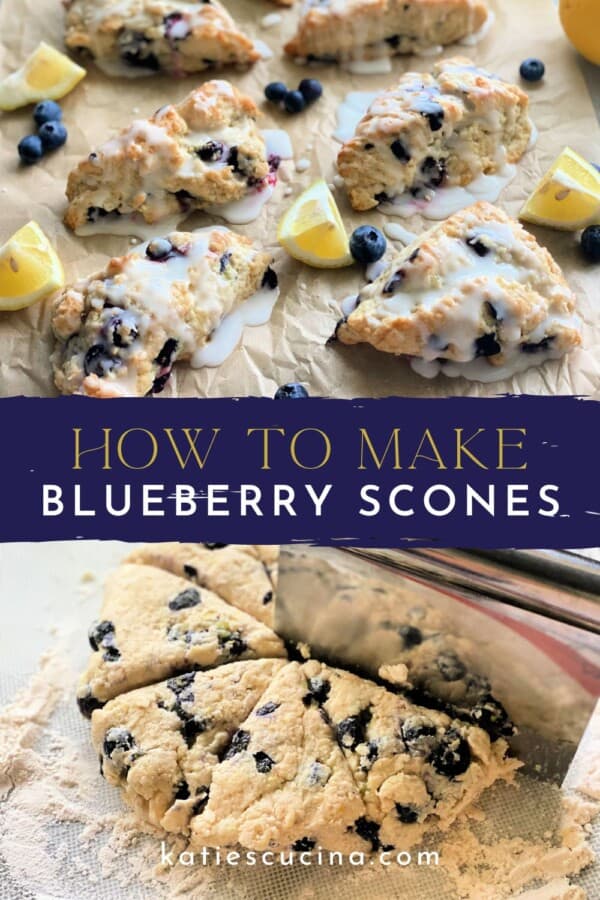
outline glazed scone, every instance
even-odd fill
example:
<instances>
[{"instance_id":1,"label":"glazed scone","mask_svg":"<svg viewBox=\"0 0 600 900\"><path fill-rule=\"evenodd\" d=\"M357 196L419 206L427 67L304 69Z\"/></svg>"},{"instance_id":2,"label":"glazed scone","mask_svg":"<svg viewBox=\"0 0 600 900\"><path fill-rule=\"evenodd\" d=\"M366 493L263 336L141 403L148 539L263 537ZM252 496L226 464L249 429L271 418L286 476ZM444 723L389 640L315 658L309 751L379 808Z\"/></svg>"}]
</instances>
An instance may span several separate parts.
<instances>
[{"instance_id":1,"label":"glazed scone","mask_svg":"<svg viewBox=\"0 0 600 900\"><path fill-rule=\"evenodd\" d=\"M201 587L206 587L227 602L240 609L272 628L274 623L274 585L262 561L251 553L245 552L244 546L228 545L222 548L215 548L211 545L174 543L147 544L136 550L127 558L127 562L154 566L191 581Z\"/></svg>"},{"instance_id":2,"label":"glazed scone","mask_svg":"<svg viewBox=\"0 0 600 900\"><path fill-rule=\"evenodd\" d=\"M264 192L275 182L279 159L273 156L269 162L264 139L256 124L258 110L254 102L226 81L215 80L207 82L193 91L180 104L164 106L148 119L137 120L115 137L95 150L70 173L66 191L69 205L65 215L65 224L74 231L100 223L106 230L111 221L127 216L150 226L167 219L181 219L194 210L210 209L215 211L254 192Z\"/></svg>"},{"instance_id":3,"label":"glazed scone","mask_svg":"<svg viewBox=\"0 0 600 900\"><path fill-rule=\"evenodd\" d=\"M170 832L186 833L191 816L199 813L207 803L213 771L226 751L234 733L256 705L276 673L287 663L273 659L230 663L208 672L186 673L167 681L120 695L92 714L92 741L101 761L101 772L110 783L121 788L125 800L145 820Z\"/></svg>"},{"instance_id":4,"label":"glazed scone","mask_svg":"<svg viewBox=\"0 0 600 900\"><path fill-rule=\"evenodd\" d=\"M192 846L229 846L237 844L259 851L280 848L309 851L315 847L323 847L344 852L366 848L353 829L356 821L364 818L365 808L349 769L329 727L324 721L317 707L306 703L307 686L300 664L291 662L277 674L254 710L234 735L224 761L214 770L208 802L202 812L191 821Z\"/></svg>"},{"instance_id":5,"label":"glazed scone","mask_svg":"<svg viewBox=\"0 0 600 900\"><path fill-rule=\"evenodd\" d=\"M105 269L65 289L55 300L52 312L52 327L57 343L52 359L56 386L63 394L83 394L97 397L142 396L163 391L176 360L198 361L223 319L240 308L246 299L261 298L269 312L278 297L277 276L269 266L271 255L256 248L250 240L227 229L216 227L189 233L177 232L138 246L124 256L110 260Z\"/></svg>"},{"instance_id":6,"label":"glazed scone","mask_svg":"<svg viewBox=\"0 0 600 900\"><path fill-rule=\"evenodd\" d=\"M307 0L296 34L285 46L286 53L300 59L329 61L374 58L418 52L454 43L482 29L488 18L489 12L486 0L391 0Z\"/></svg>"},{"instance_id":7,"label":"glazed scone","mask_svg":"<svg viewBox=\"0 0 600 900\"><path fill-rule=\"evenodd\" d=\"M260 58L260 54L251 40L238 29L230 15L218 0L112 0L63 0L67 10L65 43L70 50L79 51L93 58L102 69L111 75L121 75L129 70L134 74L164 72L177 76L228 65L250 66Z\"/></svg>"},{"instance_id":8,"label":"glazed scone","mask_svg":"<svg viewBox=\"0 0 600 900\"><path fill-rule=\"evenodd\" d=\"M382 274L359 294L356 307L337 324L336 338L344 344L368 343L383 352L412 357L413 369L428 378L441 372L450 376L462 375L473 380L494 381L570 352L581 344L580 322L575 311L577 302L560 269L547 250L506 213L483 201L453 216L389 258Z\"/></svg>"},{"instance_id":9,"label":"glazed scone","mask_svg":"<svg viewBox=\"0 0 600 900\"><path fill-rule=\"evenodd\" d=\"M78 703L83 714L88 715L119 694L163 680L194 669L209 669L240 659L282 658L286 656L283 643L271 629L245 613L226 603L210 591L191 586L188 581L149 566L125 564L113 571L107 579L100 620L92 624L89 633L90 645L94 651L78 686Z\"/></svg>"},{"instance_id":10,"label":"glazed scone","mask_svg":"<svg viewBox=\"0 0 600 900\"><path fill-rule=\"evenodd\" d=\"M492 742L486 732L440 712L415 706L403 697L347 672L311 660L303 666L313 704L324 711L349 764L366 806L366 817L357 830L375 851L389 845L402 851L421 839L426 830L436 826L445 831L467 807L477 800L483 790L499 779L509 780L520 763L507 757L508 746L503 739Z\"/></svg>"},{"instance_id":11,"label":"glazed scone","mask_svg":"<svg viewBox=\"0 0 600 900\"><path fill-rule=\"evenodd\" d=\"M408 191L417 198L434 188L467 185L481 175L494 174L507 163L517 163L530 145L532 125L528 115L528 97L524 91L473 65L468 58L457 57L436 63L432 75L412 72L403 75L397 85L382 92L372 103L357 127L354 135L341 149L337 160L338 170L344 181L353 207L361 212Z\"/></svg>"}]
</instances>

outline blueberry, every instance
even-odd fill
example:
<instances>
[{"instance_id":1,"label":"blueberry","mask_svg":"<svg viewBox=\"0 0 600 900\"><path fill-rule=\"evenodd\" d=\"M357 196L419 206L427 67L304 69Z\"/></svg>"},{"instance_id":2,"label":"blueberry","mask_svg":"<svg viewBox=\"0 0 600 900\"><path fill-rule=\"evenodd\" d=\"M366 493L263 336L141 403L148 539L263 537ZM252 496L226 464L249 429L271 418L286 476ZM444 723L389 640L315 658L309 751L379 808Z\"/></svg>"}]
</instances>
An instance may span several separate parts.
<instances>
[{"instance_id":1,"label":"blueberry","mask_svg":"<svg viewBox=\"0 0 600 900\"><path fill-rule=\"evenodd\" d=\"M206 731L208 727L208 723L203 719L198 719L192 716L193 717L186 718L181 728L181 732L188 747L191 748L194 744L198 736Z\"/></svg>"},{"instance_id":2,"label":"blueberry","mask_svg":"<svg viewBox=\"0 0 600 900\"><path fill-rule=\"evenodd\" d=\"M404 163L408 163L411 159L411 155L405 144L399 139L395 139L390 146L391 151L397 159Z\"/></svg>"},{"instance_id":3,"label":"blueberry","mask_svg":"<svg viewBox=\"0 0 600 900\"><path fill-rule=\"evenodd\" d=\"M171 242L165 238L157 238L149 242L146 248L146 256L153 261L166 261L173 252L174 248Z\"/></svg>"},{"instance_id":4,"label":"blueberry","mask_svg":"<svg viewBox=\"0 0 600 900\"><path fill-rule=\"evenodd\" d=\"M554 335L543 338L540 342L525 342L520 345L520 352L527 354L534 354L547 351L555 339Z\"/></svg>"},{"instance_id":5,"label":"blueberry","mask_svg":"<svg viewBox=\"0 0 600 900\"><path fill-rule=\"evenodd\" d=\"M88 632L88 637L90 645L94 651L98 651L106 639L108 635L114 635L115 628L113 622L106 620L93 623Z\"/></svg>"},{"instance_id":6,"label":"blueberry","mask_svg":"<svg viewBox=\"0 0 600 900\"><path fill-rule=\"evenodd\" d=\"M331 686L329 681L318 677L309 678L308 686L309 688L309 692L303 699L305 706L309 706L313 700L319 704L325 703L331 690Z\"/></svg>"},{"instance_id":7,"label":"blueberry","mask_svg":"<svg viewBox=\"0 0 600 900\"><path fill-rule=\"evenodd\" d=\"M115 751L125 752L131 750L135 745L135 740L132 734L126 729L122 727L113 727L106 732L103 744L103 753L110 759Z\"/></svg>"},{"instance_id":8,"label":"blueberry","mask_svg":"<svg viewBox=\"0 0 600 900\"><path fill-rule=\"evenodd\" d=\"M105 704L105 702L99 700L93 696L89 687L85 693L77 698L77 703L80 711L86 718L90 719L94 710L101 709Z\"/></svg>"},{"instance_id":9,"label":"blueberry","mask_svg":"<svg viewBox=\"0 0 600 900\"><path fill-rule=\"evenodd\" d=\"M418 812L413 806L396 803L395 806L397 816L400 822L407 824L415 823L418 819Z\"/></svg>"},{"instance_id":10,"label":"blueberry","mask_svg":"<svg viewBox=\"0 0 600 900\"><path fill-rule=\"evenodd\" d=\"M367 265L381 259L385 252L387 244L384 236L375 226L363 225L357 228L352 234L350 238L350 251L354 259L363 265Z\"/></svg>"},{"instance_id":11,"label":"blueberry","mask_svg":"<svg viewBox=\"0 0 600 900\"><path fill-rule=\"evenodd\" d=\"M486 731L490 736L494 740L502 736L511 736L514 732L514 727L510 721L507 711L500 702L490 695L486 695L471 711L471 718L474 724Z\"/></svg>"},{"instance_id":12,"label":"blueberry","mask_svg":"<svg viewBox=\"0 0 600 900\"><path fill-rule=\"evenodd\" d=\"M502 348L498 341L495 333L486 333L475 340L475 357L488 357L496 355L501 352Z\"/></svg>"},{"instance_id":13,"label":"blueberry","mask_svg":"<svg viewBox=\"0 0 600 900\"><path fill-rule=\"evenodd\" d=\"M36 135L29 135L21 140L18 145L18 151L21 161L27 165L32 165L41 160L44 154L44 149L40 137Z\"/></svg>"},{"instance_id":14,"label":"blueberry","mask_svg":"<svg viewBox=\"0 0 600 900\"><path fill-rule=\"evenodd\" d=\"M304 96L299 90L287 91L283 100L284 107L287 112L294 114L302 112L305 109L306 103Z\"/></svg>"},{"instance_id":15,"label":"blueberry","mask_svg":"<svg viewBox=\"0 0 600 900\"><path fill-rule=\"evenodd\" d=\"M209 786L202 786L196 790L196 800L192 809L192 815L195 816L201 814L206 807L209 797Z\"/></svg>"},{"instance_id":16,"label":"blueberry","mask_svg":"<svg viewBox=\"0 0 600 900\"><path fill-rule=\"evenodd\" d=\"M167 688L177 695L181 693L189 687L194 681L195 677L195 673L191 672L171 679L167 682Z\"/></svg>"},{"instance_id":17,"label":"blueberry","mask_svg":"<svg viewBox=\"0 0 600 900\"><path fill-rule=\"evenodd\" d=\"M534 58L528 58L522 62L519 70L521 78L529 82L538 82L544 77L545 71L545 65L541 60Z\"/></svg>"},{"instance_id":18,"label":"blueberry","mask_svg":"<svg viewBox=\"0 0 600 900\"><path fill-rule=\"evenodd\" d=\"M384 287L382 292L384 295L388 295L396 293L405 277L405 271L402 269L398 269L393 275Z\"/></svg>"},{"instance_id":19,"label":"blueberry","mask_svg":"<svg viewBox=\"0 0 600 900\"><path fill-rule=\"evenodd\" d=\"M424 716L418 715L414 715L408 717L402 724L400 730L400 734L404 742L409 753L412 755L420 756L427 755L437 743L437 730L435 724Z\"/></svg>"},{"instance_id":20,"label":"blueberry","mask_svg":"<svg viewBox=\"0 0 600 900\"><path fill-rule=\"evenodd\" d=\"M194 566L187 564L183 564L183 571L186 578L194 580L198 580L198 570Z\"/></svg>"},{"instance_id":21,"label":"blueberry","mask_svg":"<svg viewBox=\"0 0 600 900\"><path fill-rule=\"evenodd\" d=\"M244 654L248 648L247 642L242 637L240 631L218 636L218 641L221 648L231 657L238 657Z\"/></svg>"},{"instance_id":22,"label":"blueberry","mask_svg":"<svg viewBox=\"0 0 600 900\"><path fill-rule=\"evenodd\" d=\"M586 228L583 233L581 239L581 249L586 259L592 263L600 263L600 225L593 225Z\"/></svg>"},{"instance_id":23,"label":"blueberry","mask_svg":"<svg viewBox=\"0 0 600 900\"><path fill-rule=\"evenodd\" d=\"M184 780L175 786L175 791L174 800L187 800L190 796L190 792L189 785Z\"/></svg>"},{"instance_id":24,"label":"blueberry","mask_svg":"<svg viewBox=\"0 0 600 900\"><path fill-rule=\"evenodd\" d=\"M278 277L276 272L269 266L265 272L261 283L261 287L267 288L273 290L277 288L278 284Z\"/></svg>"},{"instance_id":25,"label":"blueberry","mask_svg":"<svg viewBox=\"0 0 600 900\"><path fill-rule=\"evenodd\" d=\"M323 90L321 83L316 79L309 78L301 80L298 89L302 95L307 104L313 103L322 96Z\"/></svg>"},{"instance_id":26,"label":"blueberry","mask_svg":"<svg viewBox=\"0 0 600 900\"><path fill-rule=\"evenodd\" d=\"M484 257L490 252L490 248L476 235L468 237L466 242L469 247L480 257Z\"/></svg>"},{"instance_id":27,"label":"blueberry","mask_svg":"<svg viewBox=\"0 0 600 900\"><path fill-rule=\"evenodd\" d=\"M292 850L298 852L309 852L313 850L316 845L316 841L307 837L303 837L293 843Z\"/></svg>"},{"instance_id":28,"label":"blueberry","mask_svg":"<svg viewBox=\"0 0 600 900\"><path fill-rule=\"evenodd\" d=\"M38 103L35 107L33 113L34 120L39 127L47 122L58 121L62 119L62 110L59 104L51 100L46 100Z\"/></svg>"},{"instance_id":29,"label":"blueberry","mask_svg":"<svg viewBox=\"0 0 600 900\"><path fill-rule=\"evenodd\" d=\"M436 662L438 668L444 680L450 682L457 681L463 678L466 674L467 670L463 662L459 659L457 655L451 652L442 653L437 657Z\"/></svg>"},{"instance_id":30,"label":"blueberry","mask_svg":"<svg viewBox=\"0 0 600 900\"><path fill-rule=\"evenodd\" d=\"M88 349L85 355L83 364L84 370L86 376L93 374L100 378L104 377L114 368L118 365L118 361L113 359L107 352L104 344L95 344Z\"/></svg>"},{"instance_id":31,"label":"blueberry","mask_svg":"<svg viewBox=\"0 0 600 900\"><path fill-rule=\"evenodd\" d=\"M43 124L39 129L38 134L45 152L53 151L59 148L65 144L67 140L68 134L66 127L61 121L50 121Z\"/></svg>"},{"instance_id":32,"label":"blueberry","mask_svg":"<svg viewBox=\"0 0 600 900\"><path fill-rule=\"evenodd\" d=\"M208 142L197 149L196 152L201 160L207 162L215 162L219 160L223 157L225 150L224 145L220 142L209 140Z\"/></svg>"},{"instance_id":33,"label":"blueberry","mask_svg":"<svg viewBox=\"0 0 600 900\"><path fill-rule=\"evenodd\" d=\"M273 399L301 399L308 398L309 395L306 389L299 383L288 383L279 388L275 394Z\"/></svg>"},{"instance_id":34,"label":"blueberry","mask_svg":"<svg viewBox=\"0 0 600 900\"><path fill-rule=\"evenodd\" d=\"M444 121L444 111L441 105L434 101L426 101L421 104L419 111L423 117L427 118L431 131L435 132L441 129Z\"/></svg>"},{"instance_id":35,"label":"blueberry","mask_svg":"<svg viewBox=\"0 0 600 900\"><path fill-rule=\"evenodd\" d=\"M423 639L422 632L418 628L408 625L399 627L398 632L403 640L405 648L410 648L421 644Z\"/></svg>"},{"instance_id":36,"label":"blueberry","mask_svg":"<svg viewBox=\"0 0 600 900\"><path fill-rule=\"evenodd\" d=\"M201 602L200 594L196 589L190 588L179 593L176 597L169 601L168 606L170 610L177 611L193 607L199 605Z\"/></svg>"},{"instance_id":37,"label":"blueberry","mask_svg":"<svg viewBox=\"0 0 600 900\"><path fill-rule=\"evenodd\" d=\"M124 313L123 315L112 317L108 323L107 330L115 347L120 348L127 348L138 338L139 334L136 321L133 316Z\"/></svg>"},{"instance_id":38,"label":"blueberry","mask_svg":"<svg viewBox=\"0 0 600 900\"><path fill-rule=\"evenodd\" d=\"M162 367L169 366L173 360L173 357L178 347L178 342L174 339L168 339L163 346L155 360L156 364Z\"/></svg>"},{"instance_id":39,"label":"blueberry","mask_svg":"<svg viewBox=\"0 0 600 900\"><path fill-rule=\"evenodd\" d=\"M266 99L274 103L279 103L283 101L288 91L287 86L281 82L272 82L265 87L264 92Z\"/></svg>"},{"instance_id":40,"label":"blueberry","mask_svg":"<svg viewBox=\"0 0 600 900\"><path fill-rule=\"evenodd\" d=\"M446 162L442 159L436 159L433 157L426 157L421 166L421 171L427 180L428 187L439 187L443 182L446 176Z\"/></svg>"},{"instance_id":41,"label":"blueberry","mask_svg":"<svg viewBox=\"0 0 600 900\"><path fill-rule=\"evenodd\" d=\"M431 755L429 759L435 771L439 774L452 778L462 774L468 769L471 761L471 752L468 744L455 729L449 728L443 739Z\"/></svg>"},{"instance_id":42,"label":"blueberry","mask_svg":"<svg viewBox=\"0 0 600 900\"><path fill-rule=\"evenodd\" d=\"M269 701L257 710L256 711L255 715L262 717L267 716L273 713L281 704Z\"/></svg>"},{"instance_id":43,"label":"blueberry","mask_svg":"<svg viewBox=\"0 0 600 900\"><path fill-rule=\"evenodd\" d=\"M267 605L273 601L273 591L268 591L264 596L262 601L263 605Z\"/></svg>"},{"instance_id":44,"label":"blueberry","mask_svg":"<svg viewBox=\"0 0 600 900\"><path fill-rule=\"evenodd\" d=\"M204 545L205 548L212 551L213 550L221 549L228 546L228 544L224 543L209 542L205 542Z\"/></svg>"},{"instance_id":45,"label":"blueberry","mask_svg":"<svg viewBox=\"0 0 600 900\"><path fill-rule=\"evenodd\" d=\"M266 774L271 771L276 762L266 753L262 751L258 752L253 754L257 771L262 774Z\"/></svg>"},{"instance_id":46,"label":"blueberry","mask_svg":"<svg viewBox=\"0 0 600 900\"><path fill-rule=\"evenodd\" d=\"M238 753L246 750L250 742L251 737L249 732L243 730L239 730L234 733L228 750L225 756L225 759L229 759Z\"/></svg>"},{"instance_id":47,"label":"blueberry","mask_svg":"<svg viewBox=\"0 0 600 900\"><path fill-rule=\"evenodd\" d=\"M362 839L371 844L372 851L375 852L380 849L381 845L379 837L380 825L363 816L355 821L355 831Z\"/></svg>"},{"instance_id":48,"label":"blueberry","mask_svg":"<svg viewBox=\"0 0 600 900\"><path fill-rule=\"evenodd\" d=\"M366 742L366 729L372 717L370 710L365 708L356 715L350 716L343 720L335 726L336 736L341 746L348 749L354 750L358 745Z\"/></svg>"}]
</instances>

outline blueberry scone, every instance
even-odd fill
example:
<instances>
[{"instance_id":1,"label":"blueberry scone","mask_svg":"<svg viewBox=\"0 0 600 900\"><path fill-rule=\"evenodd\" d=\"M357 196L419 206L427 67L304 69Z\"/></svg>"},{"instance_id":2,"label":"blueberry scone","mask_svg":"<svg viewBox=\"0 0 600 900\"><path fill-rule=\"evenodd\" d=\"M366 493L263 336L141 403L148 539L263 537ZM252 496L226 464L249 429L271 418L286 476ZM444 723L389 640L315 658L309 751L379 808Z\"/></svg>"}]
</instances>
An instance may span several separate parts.
<instances>
[{"instance_id":1,"label":"blueberry scone","mask_svg":"<svg viewBox=\"0 0 600 900\"><path fill-rule=\"evenodd\" d=\"M65 41L68 48L89 55L109 74L121 74L129 70L134 74L149 74L161 71L177 76L232 64L246 66L256 62L261 56L252 41L238 29L230 15L218 0L107 0L62 0L67 8Z\"/></svg>"},{"instance_id":2,"label":"blueberry scone","mask_svg":"<svg viewBox=\"0 0 600 900\"><path fill-rule=\"evenodd\" d=\"M113 571L107 580L100 620L91 625L88 639L94 652L78 685L78 704L86 716L119 694L196 669L212 668L235 660L286 657L284 645L270 628L245 613L226 603L207 589L194 587L187 581L150 566L126 564Z\"/></svg>"},{"instance_id":3,"label":"blueberry scone","mask_svg":"<svg viewBox=\"0 0 600 900\"><path fill-rule=\"evenodd\" d=\"M188 829L190 818L203 810L208 800L213 771L227 751L233 735L257 704L277 672L286 664L284 660L272 659L230 663L211 671L186 673L166 681L120 695L92 714L92 740L101 761L101 771L108 782L121 788L125 800L145 820L170 832L184 833Z\"/></svg>"},{"instance_id":4,"label":"blueberry scone","mask_svg":"<svg viewBox=\"0 0 600 900\"><path fill-rule=\"evenodd\" d=\"M370 681L311 660L303 666L308 682L308 700L322 710L335 733L365 802L366 817L356 829L374 851L387 846L404 849L421 839L424 831L435 825L443 830L449 828L463 810L477 800L484 789L499 779L509 779L520 763L507 757L508 746L503 739L492 741L485 731L438 711L419 707Z\"/></svg>"},{"instance_id":5,"label":"blueberry scone","mask_svg":"<svg viewBox=\"0 0 600 900\"><path fill-rule=\"evenodd\" d=\"M191 820L192 843L201 846L223 846L239 844L258 851L279 847L308 851L317 845L344 852L365 849L354 829L354 823L364 818L365 808L348 766L331 730L322 717L318 708L306 702L307 687L300 663L292 662L278 673L254 710L234 735L223 762L213 772L210 794L205 809Z\"/></svg>"},{"instance_id":6,"label":"blueberry scone","mask_svg":"<svg viewBox=\"0 0 600 900\"><path fill-rule=\"evenodd\" d=\"M457 57L436 63L431 75L412 72L403 75L397 85L382 92L371 104L365 116L361 119L351 140L345 143L338 156L337 164L354 208L362 212L408 191L417 199L438 187L465 186L483 174L494 174L507 162L516 164L528 148L532 135L532 125L528 113L528 97L524 91L475 66L467 58Z\"/></svg>"},{"instance_id":7,"label":"blueberry scone","mask_svg":"<svg viewBox=\"0 0 600 900\"><path fill-rule=\"evenodd\" d=\"M137 120L118 135L95 150L70 173L66 192L69 203L64 222L75 231L95 226L108 230L114 221L120 229L129 220L152 226L164 220L182 219L194 210L209 209L217 213L233 201L238 201L252 193L265 193L275 183L279 157L268 157L264 138L256 124L258 109L252 100L225 81L212 80L196 89L177 105L166 105L148 119Z\"/></svg>"},{"instance_id":8,"label":"blueberry scone","mask_svg":"<svg viewBox=\"0 0 600 900\"><path fill-rule=\"evenodd\" d=\"M56 386L63 394L83 394L96 397L137 396L159 393L166 385L176 360L191 360L192 365L204 365L202 354L210 345L221 322L251 298L260 305L266 322L278 295L277 276L270 267L271 255L256 248L250 240L227 229L216 227L190 233L176 232L140 245L124 256L110 260L105 269L65 289L55 301L52 313L52 326L57 343L52 359ZM236 347L233 343L223 351L225 356Z\"/></svg>"},{"instance_id":9,"label":"blueberry scone","mask_svg":"<svg viewBox=\"0 0 600 900\"><path fill-rule=\"evenodd\" d=\"M213 545L173 543L158 543L146 545L134 551L128 558L128 562L154 566L186 579L201 587L206 587L227 602L271 627L274 622L274 584L262 560L242 546L231 544L216 550Z\"/></svg>"},{"instance_id":10,"label":"blueberry scone","mask_svg":"<svg viewBox=\"0 0 600 900\"><path fill-rule=\"evenodd\" d=\"M296 34L285 46L286 53L298 59L328 61L375 58L420 52L454 43L482 29L488 18L489 12L486 0L386 0L307 0Z\"/></svg>"},{"instance_id":11,"label":"blueberry scone","mask_svg":"<svg viewBox=\"0 0 600 900\"><path fill-rule=\"evenodd\" d=\"M382 352L411 357L413 368L420 374L430 378L441 372L450 376L463 375L474 380L492 381L504 378L550 359L560 358L581 344L580 322L575 312L576 300L555 260L522 227L497 208L483 201L458 213L388 259L384 272L358 295L355 308L338 323L335 337L344 344L368 343Z\"/></svg>"}]
</instances>

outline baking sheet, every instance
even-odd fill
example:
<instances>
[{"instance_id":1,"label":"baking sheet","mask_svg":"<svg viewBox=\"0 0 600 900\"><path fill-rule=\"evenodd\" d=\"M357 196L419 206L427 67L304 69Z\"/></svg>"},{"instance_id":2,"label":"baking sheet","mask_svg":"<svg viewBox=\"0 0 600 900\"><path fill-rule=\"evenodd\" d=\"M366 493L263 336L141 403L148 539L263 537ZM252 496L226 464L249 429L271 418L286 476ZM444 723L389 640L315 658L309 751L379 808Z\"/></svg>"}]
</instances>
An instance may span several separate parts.
<instances>
[{"instance_id":1,"label":"baking sheet","mask_svg":"<svg viewBox=\"0 0 600 900\"><path fill-rule=\"evenodd\" d=\"M342 397L401 395L445 396L451 394L488 396L508 391L516 393L600 395L600 339L598 270L586 265L578 254L574 237L542 229L535 232L560 263L578 297L584 324L584 348L568 358L491 385L442 378L427 382L412 372L406 362L366 347L325 346L340 315L339 301L359 289L365 278L357 267L335 272L310 269L288 258L275 242L276 223L294 197L320 175L332 182L338 145L332 138L337 105L349 90L376 90L391 84L404 70L430 68L436 58L396 57L391 75L355 76L330 66L303 69L284 59L280 48L294 29L299 7L281 11L282 23L267 30L259 22L274 6L260 0L226 0L226 5L249 34L269 44L275 55L244 74L230 69L222 75L259 101L266 82L282 79L292 86L309 74L322 79L325 97L303 114L293 118L263 103L265 127L287 127L298 159L310 159L310 167L300 174L291 163L284 164L276 194L256 222L239 229L273 250L283 289L270 325L246 330L242 345L220 368L195 371L178 364L164 396L197 396L272 395L278 385L293 379L305 383L312 394ZM147 114L167 102L176 102L209 75L203 74L180 82L161 77L113 81L91 66L89 76L64 102L64 116L70 135L67 147L33 168L20 168L15 146L31 127L30 109L0 116L0 237L2 241L31 218L37 220L57 246L70 280L97 270L109 255L118 255L128 249L128 238L96 237L79 240L61 226L67 173L89 150L135 118ZM518 79L518 63L533 54L545 60L548 74L541 85L530 87L532 116L540 132L537 147L522 161L517 178L503 193L499 204L515 215L531 187L567 143L586 157L600 161L600 130L576 54L564 38L552 0L491 0L498 20L488 37L476 47L447 48L446 56L459 51L509 80ZM1 315L0 395L55 395L48 358L52 348L48 302L26 311ZM2 0L0 7L1 65L4 73L18 66L41 39L62 46L63 14L59 0ZM384 220L380 213L352 214L342 189L334 190L348 231L367 221L382 226ZM420 232L424 223L415 218L403 224ZM187 224L196 227L209 221L197 214Z\"/></svg>"}]
</instances>

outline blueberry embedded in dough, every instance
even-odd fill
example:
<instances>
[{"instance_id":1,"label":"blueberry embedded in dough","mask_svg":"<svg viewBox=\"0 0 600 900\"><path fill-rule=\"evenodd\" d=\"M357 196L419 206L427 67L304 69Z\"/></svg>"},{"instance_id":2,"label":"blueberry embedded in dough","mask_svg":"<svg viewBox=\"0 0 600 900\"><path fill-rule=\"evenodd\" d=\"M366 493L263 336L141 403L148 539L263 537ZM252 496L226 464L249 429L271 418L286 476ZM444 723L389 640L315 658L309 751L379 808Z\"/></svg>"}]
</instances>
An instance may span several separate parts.
<instances>
[{"instance_id":1,"label":"blueberry embedded in dough","mask_svg":"<svg viewBox=\"0 0 600 900\"><path fill-rule=\"evenodd\" d=\"M440 653L436 660L436 665L445 681L457 681L465 677L467 673L467 669L463 662L459 658L456 654L450 652Z\"/></svg>"},{"instance_id":2,"label":"blueberry embedded in dough","mask_svg":"<svg viewBox=\"0 0 600 900\"><path fill-rule=\"evenodd\" d=\"M432 753L430 759L432 765L436 772L450 778L458 777L466 772L471 762L471 753L468 742L454 729L450 727Z\"/></svg>"},{"instance_id":3,"label":"blueberry embedded in dough","mask_svg":"<svg viewBox=\"0 0 600 900\"><path fill-rule=\"evenodd\" d=\"M168 604L169 609L173 611L178 611L184 609L188 609L201 603L201 596L199 591L189 588L187 588L169 601Z\"/></svg>"}]
</instances>

